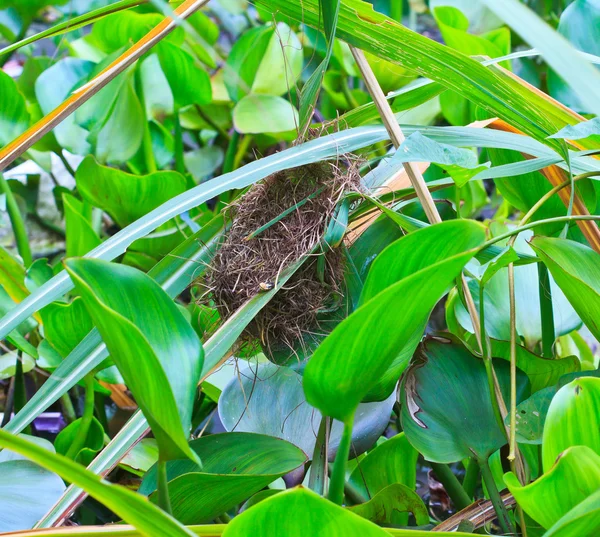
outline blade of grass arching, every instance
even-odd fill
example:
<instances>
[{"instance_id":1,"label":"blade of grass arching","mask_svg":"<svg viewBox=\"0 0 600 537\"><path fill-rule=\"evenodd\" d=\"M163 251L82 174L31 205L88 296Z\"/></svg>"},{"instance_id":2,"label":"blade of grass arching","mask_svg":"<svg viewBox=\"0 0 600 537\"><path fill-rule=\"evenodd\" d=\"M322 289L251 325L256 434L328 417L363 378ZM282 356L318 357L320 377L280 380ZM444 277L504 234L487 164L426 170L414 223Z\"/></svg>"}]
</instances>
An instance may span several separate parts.
<instances>
[{"instance_id":1,"label":"blade of grass arching","mask_svg":"<svg viewBox=\"0 0 600 537\"><path fill-rule=\"evenodd\" d=\"M367 146L386 139L387 135L384 129L377 127L363 127L325 136L250 163L243 167L195 187L173 198L117 233L85 256L109 261L123 253L131 243L147 234L174 217L228 190L244 188L275 172L329 158ZM66 272L62 271L21 302L0 320L0 339L2 339L25 319L42 307L55 300L71 289L72 285Z\"/></svg>"},{"instance_id":2,"label":"blade of grass arching","mask_svg":"<svg viewBox=\"0 0 600 537\"><path fill-rule=\"evenodd\" d=\"M202 374L202 380L218 366L222 359L227 357L229 351L246 327L257 314L273 297L283 286L307 258L303 258L283 272L276 285L271 291L259 293L248 301L231 316L203 345L205 354L204 364ZM100 475L106 475L148 431L148 424L139 409L112 440L88 467L88 470ZM36 527L50 527L63 521L85 498L87 494L76 486L70 486L47 515L43 517Z\"/></svg>"},{"instance_id":3,"label":"blade of grass arching","mask_svg":"<svg viewBox=\"0 0 600 537\"><path fill-rule=\"evenodd\" d=\"M567 39L553 29L533 11L525 5L517 0L505 0L501 2L494 0L479 0L484 4L527 42L541 52L545 61L571 88L585 106L589 112L600 114L600 73L586 59L581 56Z\"/></svg>"},{"instance_id":4,"label":"blade of grass arching","mask_svg":"<svg viewBox=\"0 0 600 537\"><path fill-rule=\"evenodd\" d=\"M167 17L135 44L89 82L72 93L70 97L58 107L31 127L0 151L0 171L3 170L61 122L86 102L99 91L177 27L177 22L173 19ZM188 18L210 0L186 0L174 12L180 18Z\"/></svg>"},{"instance_id":5,"label":"blade of grass arching","mask_svg":"<svg viewBox=\"0 0 600 537\"><path fill-rule=\"evenodd\" d=\"M52 453L44 448L22 438L0 430L0 446L24 456L28 459L87 490L95 499L107 507L124 520L134 526L146 537L161 537L167 535L171 536L194 537L195 534L159 508L141 496L123 486L111 484L85 469L80 465L61 455Z\"/></svg>"},{"instance_id":6,"label":"blade of grass arching","mask_svg":"<svg viewBox=\"0 0 600 537\"><path fill-rule=\"evenodd\" d=\"M6 426L5 430L16 434L22 431L37 417L88 373L101 364L107 358L108 353L97 330L93 329L61 363L40 388ZM149 275L156 280L171 297L176 297L196 278L211 260L214 250L224 231L224 218L220 214L176 248L149 271Z\"/></svg>"},{"instance_id":7,"label":"blade of grass arching","mask_svg":"<svg viewBox=\"0 0 600 537\"><path fill-rule=\"evenodd\" d=\"M340 7L336 36L349 44L404 67L423 76L431 79L471 100L494 115L501 117L532 137L558 149L561 146L545 139L557 129L554 117L548 117L539 104L540 97L525 87L517 89L477 61L407 29L397 22L373 10L372 5L358 0L345 0ZM315 27L319 22L319 9L318 0L304 0L300 2L290 2L286 0L252 0L257 4L281 16L286 15L299 22Z\"/></svg>"},{"instance_id":8,"label":"blade of grass arching","mask_svg":"<svg viewBox=\"0 0 600 537\"><path fill-rule=\"evenodd\" d=\"M25 46L46 38L57 36L77 29L95 22L108 15L147 3L150 0L122 0L100 8L65 21L43 31L12 44L0 50L0 56L11 53Z\"/></svg>"}]
</instances>

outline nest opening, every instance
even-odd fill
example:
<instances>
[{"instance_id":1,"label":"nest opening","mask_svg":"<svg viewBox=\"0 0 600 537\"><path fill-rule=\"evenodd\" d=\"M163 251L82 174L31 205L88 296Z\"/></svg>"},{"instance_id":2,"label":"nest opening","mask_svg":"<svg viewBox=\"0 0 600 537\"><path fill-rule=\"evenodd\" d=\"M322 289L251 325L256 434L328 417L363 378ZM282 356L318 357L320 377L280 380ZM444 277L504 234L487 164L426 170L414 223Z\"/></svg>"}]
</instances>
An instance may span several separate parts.
<instances>
[{"instance_id":1,"label":"nest opening","mask_svg":"<svg viewBox=\"0 0 600 537\"><path fill-rule=\"evenodd\" d=\"M249 342L258 338L265 350L283 345L293 349L306 333L313 333L319 330L318 316L321 312L330 310L340 303L343 295L344 255L340 248L321 247L323 238L338 203L345 193L360 188L360 176L356 159L348 159L343 162L319 162L275 173L255 185L230 208L231 226L215 256L206 278L210 297L214 302L222 318L226 319L249 299L276 286L282 271L305 256L310 256L253 320L243 334L242 341ZM285 216L274 223L271 222L285 212Z\"/></svg>"}]
</instances>

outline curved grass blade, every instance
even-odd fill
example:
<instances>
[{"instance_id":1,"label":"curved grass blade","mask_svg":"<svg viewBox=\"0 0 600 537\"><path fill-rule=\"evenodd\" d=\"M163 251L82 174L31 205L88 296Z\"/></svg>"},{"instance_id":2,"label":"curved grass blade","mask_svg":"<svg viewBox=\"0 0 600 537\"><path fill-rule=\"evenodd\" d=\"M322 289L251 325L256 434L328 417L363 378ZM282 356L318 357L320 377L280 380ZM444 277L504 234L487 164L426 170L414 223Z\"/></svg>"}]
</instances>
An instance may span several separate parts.
<instances>
[{"instance_id":1,"label":"curved grass blade","mask_svg":"<svg viewBox=\"0 0 600 537\"><path fill-rule=\"evenodd\" d=\"M193 533L163 511L139 495L122 486L109 483L64 456L53 454L35 444L1 430L0 431L0 446L20 454L39 465L84 488L97 500L113 511L125 521L135 526L145 537L161 537L165 535L187 537L195 535Z\"/></svg>"},{"instance_id":2,"label":"curved grass blade","mask_svg":"<svg viewBox=\"0 0 600 537\"><path fill-rule=\"evenodd\" d=\"M150 0L122 0L73 18L58 24L48 29L14 43L0 50L0 56L11 53L25 46L46 38L57 36L77 29L95 22L108 15L147 3Z\"/></svg>"}]
</instances>

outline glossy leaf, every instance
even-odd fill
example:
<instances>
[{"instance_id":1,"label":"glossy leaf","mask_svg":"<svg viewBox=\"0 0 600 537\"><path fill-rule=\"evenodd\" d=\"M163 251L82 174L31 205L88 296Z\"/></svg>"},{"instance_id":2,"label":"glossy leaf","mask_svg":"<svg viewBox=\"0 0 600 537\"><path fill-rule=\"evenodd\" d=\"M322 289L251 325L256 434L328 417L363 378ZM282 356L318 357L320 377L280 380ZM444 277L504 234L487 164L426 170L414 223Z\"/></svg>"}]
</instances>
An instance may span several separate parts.
<instances>
[{"instance_id":1,"label":"glossy leaf","mask_svg":"<svg viewBox=\"0 0 600 537\"><path fill-rule=\"evenodd\" d=\"M55 472L63 478L83 488L93 497L140 530L145 537L158 537L166 535L179 536L193 536L194 534L181 525L168 515L135 493L121 486L112 484L62 456L49 453L47 450L4 431L0 429L0 446L25 456L37 464L48 470Z\"/></svg>"},{"instance_id":2,"label":"glossy leaf","mask_svg":"<svg viewBox=\"0 0 600 537\"><path fill-rule=\"evenodd\" d=\"M582 377L571 382L561 388L552 400L545 422L542 445L542 458L544 473L549 471L563 451L573 446L587 446L600 456L600 429L589 425L594 424L600 411L600 378Z\"/></svg>"},{"instance_id":3,"label":"glossy leaf","mask_svg":"<svg viewBox=\"0 0 600 537\"><path fill-rule=\"evenodd\" d=\"M381 377L393 363L409 336L413 342L416 334L421 334L430 311L475 252L471 250L436 262L402 279L366 302L335 328L319 347L305 368L303 383L307 401L327 415L344 422L351 420L359 403L377 384Z\"/></svg>"},{"instance_id":4,"label":"glossy leaf","mask_svg":"<svg viewBox=\"0 0 600 537\"><path fill-rule=\"evenodd\" d=\"M586 325L596 338L600 338L600 318L598 314L600 310L600 255L587 246L569 240L544 237L535 237L531 242L531 246L546 265L556 282Z\"/></svg>"},{"instance_id":5,"label":"glossy leaf","mask_svg":"<svg viewBox=\"0 0 600 537\"><path fill-rule=\"evenodd\" d=\"M91 223L92 207L86 202L82 202L73 196L63 192L63 204L65 216L66 238L66 253L67 257L72 257L81 256L92 250L102 242L94 230Z\"/></svg>"},{"instance_id":6,"label":"glossy leaf","mask_svg":"<svg viewBox=\"0 0 600 537\"><path fill-rule=\"evenodd\" d=\"M66 261L67 270L72 277L83 300L110 353L150 424L160 446L161 456L165 459L188 457L197 462L187 443L190 428L193 403L203 361L203 350L196 334L167 294L148 276L130 267L93 260L75 259ZM160 318L154 315L155 310L161 312Z\"/></svg>"},{"instance_id":7,"label":"glossy leaf","mask_svg":"<svg viewBox=\"0 0 600 537\"><path fill-rule=\"evenodd\" d=\"M509 489L519 504L528 515L547 530L570 510L600 488L600 456L591 449L585 446L574 446L566 450L552 467L545 471L544 475L529 485L521 486L516 476L511 473L506 474L504 478Z\"/></svg>"},{"instance_id":8,"label":"glossy leaf","mask_svg":"<svg viewBox=\"0 0 600 537\"><path fill-rule=\"evenodd\" d=\"M467 349L451 340L439 337L425 340L418 349L410 369L406 372L401 389L402 410L401 415L403 429L409 441L428 460L443 463L456 462L472 456L484 461L495 451L506 443L506 436L496 420L492 407L484 363L469 353ZM502 362L493 364L505 400L509 400L509 367L507 363ZM527 377L518 371L518 382L517 401L523 400L529 389ZM444 386L443 391L438 388Z\"/></svg>"},{"instance_id":9,"label":"glossy leaf","mask_svg":"<svg viewBox=\"0 0 600 537\"><path fill-rule=\"evenodd\" d=\"M24 97L19 91L17 85L9 75L0 70L0 93L2 96L2 104L0 108L0 146L4 146L10 142L25 130L29 125L30 120Z\"/></svg>"},{"instance_id":10,"label":"glossy leaf","mask_svg":"<svg viewBox=\"0 0 600 537\"><path fill-rule=\"evenodd\" d=\"M600 491L597 491L572 509L544 534L544 537L578 537L587 536L592 537L596 535L600 529Z\"/></svg>"},{"instance_id":11,"label":"glossy leaf","mask_svg":"<svg viewBox=\"0 0 600 537\"><path fill-rule=\"evenodd\" d=\"M298 115L296 109L286 100L278 96L257 94L253 94L243 97L236 105L233 112L233 120L236 130L241 133L249 133L253 134L264 133L277 133L291 131L295 129L298 123Z\"/></svg>"},{"instance_id":12,"label":"glossy leaf","mask_svg":"<svg viewBox=\"0 0 600 537\"><path fill-rule=\"evenodd\" d=\"M278 478L304 464L307 458L305 454L295 446L282 440L268 436L239 432L232 432L202 437L191 442L190 446L203 462L203 472L198 472L192 461L171 461L167 466L169 490L174 516L184 524L202 523L212 519L245 500ZM156 470L155 465L145 476L139 492L146 495L152 494L151 499L156 500Z\"/></svg>"}]
</instances>

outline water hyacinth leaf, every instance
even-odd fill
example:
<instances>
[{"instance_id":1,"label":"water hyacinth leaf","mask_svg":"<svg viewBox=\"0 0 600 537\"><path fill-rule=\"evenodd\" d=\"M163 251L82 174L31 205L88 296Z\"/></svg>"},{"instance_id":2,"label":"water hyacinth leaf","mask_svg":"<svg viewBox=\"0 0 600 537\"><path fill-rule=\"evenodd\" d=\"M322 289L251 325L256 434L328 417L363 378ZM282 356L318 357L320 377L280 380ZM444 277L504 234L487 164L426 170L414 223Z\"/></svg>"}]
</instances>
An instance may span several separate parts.
<instances>
[{"instance_id":1,"label":"water hyacinth leaf","mask_svg":"<svg viewBox=\"0 0 600 537\"><path fill-rule=\"evenodd\" d=\"M124 227L138 219L168 200L186 191L186 180L181 174L171 171L163 171L143 176L133 175L117 169L100 165L93 157L89 156L82 161L77 170L76 179L78 189L84 199L93 205L109 213L120 227Z\"/></svg>"},{"instance_id":2,"label":"water hyacinth leaf","mask_svg":"<svg viewBox=\"0 0 600 537\"><path fill-rule=\"evenodd\" d=\"M532 248L548 268L554 279L582 320L596 338L600 338L600 255L587 246L569 240L546 237L535 237L531 242Z\"/></svg>"},{"instance_id":3,"label":"water hyacinth leaf","mask_svg":"<svg viewBox=\"0 0 600 537\"><path fill-rule=\"evenodd\" d=\"M236 130L241 133L251 134L268 133L278 133L292 131L295 129L298 123L298 114L293 105L281 97L272 95L254 94L243 97L236 105L233 112L233 120Z\"/></svg>"},{"instance_id":4,"label":"water hyacinth leaf","mask_svg":"<svg viewBox=\"0 0 600 537\"><path fill-rule=\"evenodd\" d=\"M392 285L361 306L334 329L318 348L305 368L303 383L307 401L327 415L343 422L351 420L358 405L374 387L392 364L408 338L414 341L416 333L420 335L432 309L476 251L472 250L445 259L424 268Z\"/></svg>"},{"instance_id":5,"label":"water hyacinth leaf","mask_svg":"<svg viewBox=\"0 0 600 537\"><path fill-rule=\"evenodd\" d=\"M65 485L59 476L27 460L7 460L0 463L0 470L2 477L0 484L0 504L2 508L0 512L0 532L8 532L32 528L43 515L58 499L65 489Z\"/></svg>"},{"instance_id":6,"label":"water hyacinth leaf","mask_svg":"<svg viewBox=\"0 0 600 537\"><path fill-rule=\"evenodd\" d=\"M304 464L307 459L307 455L294 445L280 439L262 435L238 432L206 436L192 441L189 445L203 462L203 471L199 472L191 461L172 461L167 464L167 475L173 512L173 516L185 524L194 524L209 521L245 500L278 478ZM139 490L140 494L151 495L151 500L156 501L156 465L145 476Z\"/></svg>"},{"instance_id":7,"label":"water hyacinth leaf","mask_svg":"<svg viewBox=\"0 0 600 537\"><path fill-rule=\"evenodd\" d=\"M73 257L81 256L92 250L102 242L94 230L91 222L92 208L89 203L81 201L69 194L63 192L63 204L65 217L66 239L66 257Z\"/></svg>"},{"instance_id":8,"label":"water hyacinth leaf","mask_svg":"<svg viewBox=\"0 0 600 537\"><path fill-rule=\"evenodd\" d=\"M296 445L311 457L313 455L317 432L321 419L321 414L307 403L302 388L302 377L290 368L267 363L245 369L228 383L219 399L219 415L226 430L253 432L281 438ZM389 417L395 398L391 396L385 402L363 404L359 406L355 420L352 439L353 453L359 454L372 447L388 425ZM339 445L342 432L342 424L333 422L328 445L328 458L332 461Z\"/></svg>"},{"instance_id":9,"label":"water hyacinth leaf","mask_svg":"<svg viewBox=\"0 0 600 537\"><path fill-rule=\"evenodd\" d=\"M23 132L29 125L30 118L27 110L25 98L19 91L15 82L9 75L0 70L0 93L2 96L2 104L0 107L0 146L6 145Z\"/></svg>"},{"instance_id":10,"label":"water hyacinth leaf","mask_svg":"<svg viewBox=\"0 0 600 537\"><path fill-rule=\"evenodd\" d=\"M409 441L427 460L443 463L456 462L472 456L483 461L506 443L506 434L499 426L493 412L484 364L461 345L451 339L438 337L426 339L420 346L410 367L405 374L401 390L402 411L401 416L403 429ZM497 362L494 366L504 398L509 401L509 363ZM517 401L521 401L528 395L529 383L526 376L518 370L517 381ZM469 390L464 389L465 384L469 386ZM444 386L443 391L438 388Z\"/></svg>"},{"instance_id":11,"label":"water hyacinth leaf","mask_svg":"<svg viewBox=\"0 0 600 537\"><path fill-rule=\"evenodd\" d=\"M542 442L542 459L544 472L548 472L552 467L562 452L570 447L580 445L589 447L596 453L600 455L600 428L591 426L584 426L580 424L594 424L600 412L600 378L588 377L582 377L571 382L561 388L553 398L547 413Z\"/></svg>"},{"instance_id":12,"label":"water hyacinth leaf","mask_svg":"<svg viewBox=\"0 0 600 537\"><path fill-rule=\"evenodd\" d=\"M17 352L11 351L5 353L0 356L0 380L8 379L15 376L17 368L17 361L21 361L22 373L26 373L32 370L35 366L36 361L33 357L27 354L19 355Z\"/></svg>"},{"instance_id":13,"label":"water hyacinth leaf","mask_svg":"<svg viewBox=\"0 0 600 537\"><path fill-rule=\"evenodd\" d=\"M574 507L543 535L546 537L580 537L585 535L591 537L597 535L600 530L600 490L594 493Z\"/></svg>"},{"instance_id":14,"label":"water hyacinth leaf","mask_svg":"<svg viewBox=\"0 0 600 537\"><path fill-rule=\"evenodd\" d=\"M145 537L178 536L194 537L195 534L187 529L161 510L135 493L122 486L111 484L74 462L60 455L53 454L31 442L25 440L0 429L0 447L9 449L26 457L38 465L57 474L63 478L82 488L93 497L111 510L125 521L135 526Z\"/></svg>"},{"instance_id":15,"label":"water hyacinth leaf","mask_svg":"<svg viewBox=\"0 0 600 537\"><path fill-rule=\"evenodd\" d=\"M161 456L164 460L189 457L197 463L196 455L189 448L187 440L190 430L194 398L203 363L203 349L197 336L178 308L154 280L133 268L95 260L71 259L66 262L66 266L86 306L112 357L149 422L160 447ZM161 311L161 316L156 318L155 311Z\"/></svg>"},{"instance_id":16,"label":"water hyacinth leaf","mask_svg":"<svg viewBox=\"0 0 600 537\"><path fill-rule=\"evenodd\" d=\"M332 537L360 536L365 537L384 537L389 535L385 530L355 514L331 502L304 488L294 488L275 495L262 501L233 519L226 527L223 533L223 537L246 537L250 535L277 535L283 537L299 537L309 535L325 535Z\"/></svg>"},{"instance_id":17,"label":"water hyacinth leaf","mask_svg":"<svg viewBox=\"0 0 600 537\"><path fill-rule=\"evenodd\" d=\"M86 466L90 463L95 456L104 446L104 431L102 426L97 419L93 417L83 444L79 452L75 454L74 460ZM82 423L82 418L79 418L63 429L57 436L55 440L55 448L57 453L66 456L71 446L75 440Z\"/></svg>"},{"instance_id":18,"label":"water hyacinth leaf","mask_svg":"<svg viewBox=\"0 0 600 537\"><path fill-rule=\"evenodd\" d=\"M374 495L372 499L364 503L346 508L350 511L379 525L406 525L406 523L401 517L407 517L407 512L412 513L415 519L417 525L426 525L429 521L429 515L426 507L419 495L411 489L401 484L393 484L383 489Z\"/></svg>"},{"instance_id":19,"label":"water hyacinth leaf","mask_svg":"<svg viewBox=\"0 0 600 537\"><path fill-rule=\"evenodd\" d=\"M519 504L528 515L547 530L570 510L600 488L600 456L587 446L574 446L565 450L554 466L546 471L543 476L530 484L522 486L515 475L511 473L505 474L504 479L509 489ZM568 486L575 483L577 486Z\"/></svg>"}]
</instances>

